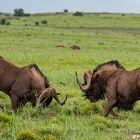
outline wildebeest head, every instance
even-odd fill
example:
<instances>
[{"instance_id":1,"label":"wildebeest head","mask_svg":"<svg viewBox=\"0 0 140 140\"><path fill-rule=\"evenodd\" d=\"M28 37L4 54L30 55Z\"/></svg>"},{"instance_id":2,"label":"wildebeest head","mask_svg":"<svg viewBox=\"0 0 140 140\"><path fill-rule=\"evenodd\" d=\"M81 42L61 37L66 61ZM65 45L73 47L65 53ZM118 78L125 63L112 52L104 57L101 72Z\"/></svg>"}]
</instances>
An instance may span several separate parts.
<instances>
[{"instance_id":1,"label":"wildebeest head","mask_svg":"<svg viewBox=\"0 0 140 140\"><path fill-rule=\"evenodd\" d=\"M92 73L90 70L85 71L83 76L84 80L84 82L82 85L78 77L77 72L75 73L76 75L76 79L78 84L80 88L84 93L84 95L88 100L89 98L90 102L95 102L101 99L105 99L104 92L105 94L105 89L104 85L105 85L104 81L100 79L100 73L102 76L107 74L103 72L103 70L110 69L110 70L113 69L124 69L124 68L118 61L114 60L98 65L93 71Z\"/></svg>"},{"instance_id":2,"label":"wildebeest head","mask_svg":"<svg viewBox=\"0 0 140 140\"><path fill-rule=\"evenodd\" d=\"M37 100L37 103L38 105L46 103L45 104L45 106L49 104L52 100L54 97L55 99L56 100L58 104L63 105L64 105L67 100L67 95L64 100L64 101L61 102L58 96L60 94L58 93L57 93L55 89L50 87L45 89L44 89L40 95Z\"/></svg>"},{"instance_id":3,"label":"wildebeest head","mask_svg":"<svg viewBox=\"0 0 140 140\"><path fill-rule=\"evenodd\" d=\"M37 78L39 83L41 83L42 86L43 84L43 88L45 88L42 92L42 94L41 92L37 100L37 102L38 106L40 104L44 105L42 106L45 107L50 104L53 98L55 98L55 99L60 105L64 105L67 99L67 96L66 96L64 101L62 102L59 100L58 95L58 94L54 88L50 87L49 81L47 77L44 75L36 64L32 64L28 66L32 69L31 70L33 73Z\"/></svg>"},{"instance_id":4,"label":"wildebeest head","mask_svg":"<svg viewBox=\"0 0 140 140\"><path fill-rule=\"evenodd\" d=\"M82 85L78 77L77 71L76 73L75 71L76 76L76 80L80 88L84 93L85 98L89 100L91 102L95 102L99 100L100 99L104 99L104 95L100 86L98 82L93 82L96 80L93 80L93 74L90 70L86 70L88 71L84 72L83 79L84 77L84 82Z\"/></svg>"}]
</instances>

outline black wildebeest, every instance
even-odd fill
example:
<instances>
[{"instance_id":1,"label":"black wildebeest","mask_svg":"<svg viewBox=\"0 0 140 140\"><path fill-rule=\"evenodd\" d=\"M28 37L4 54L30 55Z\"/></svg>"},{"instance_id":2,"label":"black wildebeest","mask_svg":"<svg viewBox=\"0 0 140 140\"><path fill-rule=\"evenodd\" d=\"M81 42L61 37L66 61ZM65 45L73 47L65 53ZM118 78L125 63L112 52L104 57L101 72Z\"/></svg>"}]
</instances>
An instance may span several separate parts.
<instances>
[{"instance_id":1,"label":"black wildebeest","mask_svg":"<svg viewBox=\"0 0 140 140\"><path fill-rule=\"evenodd\" d=\"M84 74L85 83L81 85L76 72L76 76L77 82L81 90L85 93L84 95L92 102L98 101L100 99L105 99L106 96L108 101L108 102L105 109L105 116L106 118L110 112L113 116L119 116L115 113L114 113L112 109L116 106L116 107L128 110L133 108L134 104L137 100L140 100L140 68L130 71L125 70L124 68L118 61L114 60L115 61L110 61L97 66L93 71L93 73L90 71L86 71Z\"/></svg>"},{"instance_id":2,"label":"black wildebeest","mask_svg":"<svg viewBox=\"0 0 140 140\"><path fill-rule=\"evenodd\" d=\"M12 108L15 112L19 106L22 105L26 104L27 102L31 102L34 107L37 104L35 103L42 104L44 107L51 103L52 99L55 98L55 99L58 103L62 105L66 102L67 98L67 96L63 102L60 101L54 88L51 88L48 81L47 77L42 73L36 64L31 64L31 65L20 68L14 65L6 60L2 57L0 57L0 91L2 91L8 95L10 96L12 104Z\"/></svg>"}]
</instances>

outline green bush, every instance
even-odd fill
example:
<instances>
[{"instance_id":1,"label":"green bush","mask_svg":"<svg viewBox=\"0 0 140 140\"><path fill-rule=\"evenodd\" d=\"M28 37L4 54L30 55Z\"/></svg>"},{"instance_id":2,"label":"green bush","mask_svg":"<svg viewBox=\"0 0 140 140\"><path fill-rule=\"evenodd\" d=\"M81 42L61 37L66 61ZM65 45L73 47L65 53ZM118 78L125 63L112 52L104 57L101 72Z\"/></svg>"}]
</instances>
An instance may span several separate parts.
<instances>
[{"instance_id":1,"label":"green bush","mask_svg":"<svg viewBox=\"0 0 140 140\"><path fill-rule=\"evenodd\" d=\"M24 9L20 8L18 9L14 9L14 16L24 16Z\"/></svg>"},{"instance_id":2,"label":"green bush","mask_svg":"<svg viewBox=\"0 0 140 140\"><path fill-rule=\"evenodd\" d=\"M5 18L1 18L3 19L0 19L0 24L3 25L6 23L6 19Z\"/></svg>"},{"instance_id":3,"label":"green bush","mask_svg":"<svg viewBox=\"0 0 140 140\"><path fill-rule=\"evenodd\" d=\"M85 15L81 12L78 12L78 11L74 13L73 16L83 16Z\"/></svg>"},{"instance_id":4,"label":"green bush","mask_svg":"<svg viewBox=\"0 0 140 140\"><path fill-rule=\"evenodd\" d=\"M49 22L46 20L42 20L41 23L43 24L47 24Z\"/></svg>"},{"instance_id":5,"label":"green bush","mask_svg":"<svg viewBox=\"0 0 140 140\"><path fill-rule=\"evenodd\" d=\"M68 9L64 9L64 13L68 13Z\"/></svg>"},{"instance_id":6,"label":"green bush","mask_svg":"<svg viewBox=\"0 0 140 140\"><path fill-rule=\"evenodd\" d=\"M31 14L29 13L25 13L24 16L31 16Z\"/></svg>"},{"instance_id":7,"label":"green bush","mask_svg":"<svg viewBox=\"0 0 140 140\"><path fill-rule=\"evenodd\" d=\"M38 27L39 23L38 20L37 22L36 20L35 25L37 25Z\"/></svg>"},{"instance_id":8,"label":"green bush","mask_svg":"<svg viewBox=\"0 0 140 140\"><path fill-rule=\"evenodd\" d=\"M10 22L7 22L5 18L1 18L3 19L0 19L0 25L10 25Z\"/></svg>"},{"instance_id":9,"label":"green bush","mask_svg":"<svg viewBox=\"0 0 140 140\"><path fill-rule=\"evenodd\" d=\"M10 25L10 22L6 22L5 25Z\"/></svg>"}]
</instances>

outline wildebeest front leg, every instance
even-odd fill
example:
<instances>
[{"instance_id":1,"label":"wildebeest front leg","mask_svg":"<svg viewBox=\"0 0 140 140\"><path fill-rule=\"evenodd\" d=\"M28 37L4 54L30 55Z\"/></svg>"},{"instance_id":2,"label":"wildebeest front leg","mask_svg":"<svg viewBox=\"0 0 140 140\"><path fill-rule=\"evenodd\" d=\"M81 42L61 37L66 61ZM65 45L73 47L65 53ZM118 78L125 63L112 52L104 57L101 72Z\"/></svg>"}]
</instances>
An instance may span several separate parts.
<instances>
[{"instance_id":1,"label":"wildebeest front leg","mask_svg":"<svg viewBox=\"0 0 140 140\"><path fill-rule=\"evenodd\" d=\"M106 105L105 112L104 116L107 117L110 112L113 116L115 115L116 117L117 113L116 115L112 110L115 105L116 105L117 101L116 85L116 84L117 83L110 81L112 82L108 83L106 91L107 91L108 104Z\"/></svg>"},{"instance_id":2,"label":"wildebeest front leg","mask_svg":"<svg viewBox=\"0 0 140 140\"><path fill-rule=\"evenodd\" d=\"M105 109L105 115L103 116L107 117L110 112L112 113L112 109L115 105L116 103L116 101L110 101L107 105ZM113 111L113 113L114 113L114 112ZM116 113L116 115L117 115L117 114Z\"/></svg>"},{"instance_id":3,"label":"wildebeest front leg","mask_svg":"<svg viewBox=\"0 0 140 140\"><path fill-rule=\"evenodd\" d=\"M15 112L17 111L18 103L18 97L14 95L12 97L11 95L12 108Z\"/></svg>"}]
</instances>

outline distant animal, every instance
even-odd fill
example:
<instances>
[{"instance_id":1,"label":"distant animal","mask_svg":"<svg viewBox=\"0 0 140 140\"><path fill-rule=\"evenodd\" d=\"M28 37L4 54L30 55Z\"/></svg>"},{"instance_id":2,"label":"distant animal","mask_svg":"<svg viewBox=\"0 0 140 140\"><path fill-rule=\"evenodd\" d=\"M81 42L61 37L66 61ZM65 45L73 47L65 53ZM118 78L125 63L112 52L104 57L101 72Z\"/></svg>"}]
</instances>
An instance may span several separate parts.
<instances>
[{"instance_id":1,"label":"distant animal","mask_svg":"<svg viewBox=\"0 0 140 140\"><path fill-rule=\"evenodd\" d=\"M140 100L140 68L130 71L125 70L125 69L117 60L111 61L99 65L92 71L94 72L88 71L87 70L84 74L84 80L85 80L84 84L80 84L82 83L79 81L77 73L76 74L76 79L78 84L80 88L84 93L84 96L92 102L95 102L99 100L100 99L105 99L106 96L108 101L108 102L105 109L105 113L104 115L106 118L110 112L114 117L118 117L119 116L115 113L114 113L112 109L115 107L121 108L127 110L132 109L134 105L137 100Z\"/></svg>"},{"instance_id":2,"label":"distant animal","mask_svg":"<svg viewBox=\"0 0 140 140\"><path fill-rule=\"evenodd\" d=\"M38 105L43 105L43 107L45 107L50 104L53 98L61 105L65 104L65 103L67 99L67 95L64 101L62 103L59 99L56 90L50 86L49 82L47 78L41 71L36 64L32 64L28 66L22 67L18 67L4 59L4 58L0 56L0 91L2 91L7 94L11 98L12 108L15 111L17 111L17 108L20 106L24 105L28 102L32 102L32 106L35 106L38 102Z\"/></svg>"}]
</instances>

